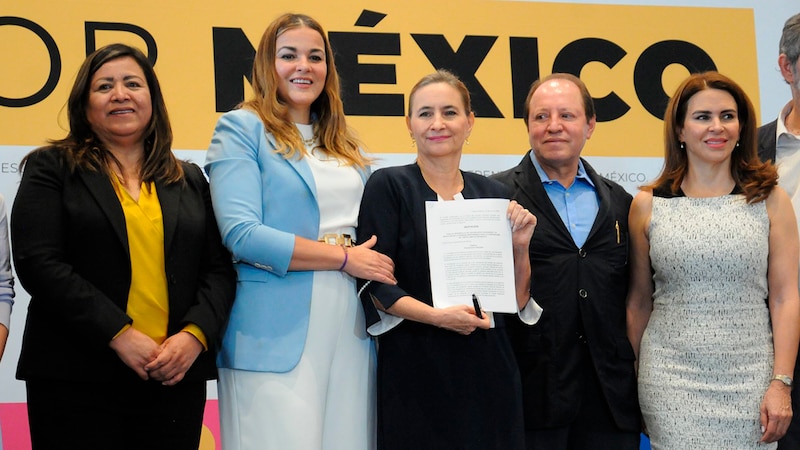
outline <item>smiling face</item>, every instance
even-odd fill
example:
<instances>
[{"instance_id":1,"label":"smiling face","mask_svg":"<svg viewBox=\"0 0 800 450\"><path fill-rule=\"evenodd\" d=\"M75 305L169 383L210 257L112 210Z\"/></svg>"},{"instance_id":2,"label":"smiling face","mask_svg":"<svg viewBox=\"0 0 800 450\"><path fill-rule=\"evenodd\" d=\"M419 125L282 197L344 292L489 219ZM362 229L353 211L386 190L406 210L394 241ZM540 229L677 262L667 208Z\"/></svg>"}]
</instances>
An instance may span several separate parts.
<instances>
[{"instance_id":1,"label":"smiling face","mask_svg":"<svg viewBox=\"0 0 800 450\"><path fill-rule=\"evenodd\" d=\"M709 88L699 91L688 100L685 119L679 134L679 138L685 145L689 162L724 162L729 160L739 138L740 130L740 125L737 104L733 96L725 90Z\"/></svg>"},{"instance_id":2,"label":"smiling face","mask_svg":"<svg viewBox=\"0 0 800 450\"><path fill-rule=\"evenodd\" d=\"M529 141L534 155L545 170L553 169L557 171L567 168L577 170L578 161L586 140L591 137L595 124L595 117L587 118L583 99L579 88L570 80L555 78L545 82L534 91L530 98L528 122Z\"/></svg>"},{"instance_id":3,"label":"smiling face","mask_svg":"<svg viewBox=\"0 0 800 450\"><path fill-rule=\"evenodd\" d=\"M306 124L310 123L310 116L311 106L323 91L327 73L325 46L322 37L317 31L307 27L300 27L286 30L276 38L276 48L275 67L278 83L278 95L288 105L290 116L294 122Z\"/></svg>"},{"instance_id":4,"label":"smiling face","mask_svg":"<svg viewBox=\"0 0 800 450\"><path fill-rule=\"evenodd\" d=\"M133 58L127 56L111 60L101 66L91 78L86 112L88 121L93 131L103 143L110 148L141 146L144 140L144 135L152 115L152 103L149 88L143 71Z\"/></svg>"},{"instance_id":5,"label":"smiling face","mask_svg":"<svg viewBox=\"0 0 800 450\"><path fill-rule=\"evenodd\" d=\"M466 111L466 106L460 92L454 87L444 82L436 82L419 88L414 92L410 102L409 115L406 120L408 128L417 146L419 157L426 158L444 156L460 156L464 142L469 137L474 121L474 113Z\"/></svg>"}]
</instances>

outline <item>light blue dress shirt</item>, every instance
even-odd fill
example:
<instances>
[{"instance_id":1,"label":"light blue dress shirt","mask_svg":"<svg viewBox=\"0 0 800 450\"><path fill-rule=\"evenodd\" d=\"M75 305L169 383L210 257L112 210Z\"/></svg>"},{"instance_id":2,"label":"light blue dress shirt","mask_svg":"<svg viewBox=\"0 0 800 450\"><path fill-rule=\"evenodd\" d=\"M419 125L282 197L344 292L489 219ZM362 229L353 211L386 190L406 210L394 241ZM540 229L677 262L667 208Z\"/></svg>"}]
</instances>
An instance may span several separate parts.
<instances>
[{"instance_id":1,"label":"light blue dress shirt","mask_svg":"<svg viewBox=\"0 0 800 450\"><path fill-rule=\"evenodd\" d=\"M599 209L599 201L594 184L586 173L583 163L579 161L576 178L570 187L564 187L559 181L550 179L536 159L535 155L531 151L530 156L533 164L543 184L545 191L569 232L576 246L580 248L584 245L598 213Z\"/></svg>"}]
</instances>

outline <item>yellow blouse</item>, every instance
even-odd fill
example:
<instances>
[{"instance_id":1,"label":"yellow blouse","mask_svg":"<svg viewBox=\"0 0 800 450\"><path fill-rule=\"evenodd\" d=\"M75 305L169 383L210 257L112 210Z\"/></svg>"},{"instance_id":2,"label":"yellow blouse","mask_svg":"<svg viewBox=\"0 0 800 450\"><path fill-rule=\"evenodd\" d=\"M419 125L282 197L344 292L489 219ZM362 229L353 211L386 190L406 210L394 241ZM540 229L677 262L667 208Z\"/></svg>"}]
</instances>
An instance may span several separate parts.
<instances>
[{"instance_id":1,"label":"yellow blouse","mask_svg":"<svg viewBox=\"0 0 800 450\"><path fill-rule=\"evenodd\" d=\"M131 265L131 281L126 312L133 320L132 327L152 338L158 344L163 343L167 336L169 313L168 288L165 267L164 234L162 213L154 183L142 183L138 201L134 200L116 176L112 176L114 187L122 206L125 217ZM192 323L182 329L192 334L200 341L203 347L207 349L206 339L201 329Z\"/></svg>"}]
</instances>

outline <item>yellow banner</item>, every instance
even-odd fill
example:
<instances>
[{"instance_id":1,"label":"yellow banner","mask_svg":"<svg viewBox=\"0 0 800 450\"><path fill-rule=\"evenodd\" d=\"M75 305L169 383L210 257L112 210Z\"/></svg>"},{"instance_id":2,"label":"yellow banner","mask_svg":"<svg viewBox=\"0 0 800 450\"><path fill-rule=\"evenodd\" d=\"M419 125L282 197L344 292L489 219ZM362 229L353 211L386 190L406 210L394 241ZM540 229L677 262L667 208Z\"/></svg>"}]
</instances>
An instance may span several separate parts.
<instances>
[{"instance_id":1,"label":"yellow banner","mask_svg":"<svg viewBox=\"0 0 800 450\"><path fill-rule=\"evenodd\" d=\"M584 154L596 156L662 156L662 112L675 86L691 72L716 68L744 86L754 104L759 105L753 10L747 9L561 4L518 1L446 0L369 1L368 5L353 1L336 2L308 0L299 11L297 2L278 0L268 2L199 0L188 2L141 0L137 2L41 0L4 0L0 13L0 145L42 145L46 139L64 137L67 126L65 103L76 72L87 52L111 42L125 42L142 48L155 61L175 133L175 149L206 149L218 115L250 94L248 80L254 49L267 23L285 11L305 12L323 23L334 46L350 125L356 129L371 153L413 153L404 120L408 92L417 79L441 66L458 73L470 88L478 119L465 152L479 154L522 154L528 147L526 128L520 117L529 83L556 70L579 74L596 100L599 124Z\"/></svg>"}]
</instances>

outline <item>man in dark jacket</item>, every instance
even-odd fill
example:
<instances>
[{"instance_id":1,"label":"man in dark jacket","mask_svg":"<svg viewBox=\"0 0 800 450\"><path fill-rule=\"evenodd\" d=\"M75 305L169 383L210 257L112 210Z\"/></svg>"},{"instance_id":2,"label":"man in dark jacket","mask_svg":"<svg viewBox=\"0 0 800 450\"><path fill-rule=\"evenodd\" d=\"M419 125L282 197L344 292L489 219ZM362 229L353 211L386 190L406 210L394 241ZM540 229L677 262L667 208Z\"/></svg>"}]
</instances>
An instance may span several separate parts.
<instances>
[{"instance_id":1,"label":"man in dark jacket","mask_svg":"<svg viewBox=\"0 0 800 450\"><path fill-rule=\"evenodd\" d=\"M791 89L792 99L781 111L777 119L759 128L758 133L758 152L762 160L776 162L779 173L779 185L790 195L796 213L800 212L800 38L800 13L786 20L780 41L778 63L782 76ZM779 442L779 450L800 449L800 393L795 389L792 393L792 407L794 415L787 433ZM785 376L781 379L791 385L800 375L800 366L795 364L794 374L774 374Z\"/></svg>"},{"instance_id":2,"label":"man in dark jacket","mask_svg":"<svg viewBox=\"0 0 800 450\"><path fill-rule=\"evenodd\" d=\"M640 423L633 349L627 337L625 303L628 279L628 212L632 197L619 185L598 175L579 155L596 124L593 102L584 84L576 77L566 74L553 74L533 84L527 98L524 117L528 130L531 149L516 167L492 177L512 187L514 199L538 217L537 228L530 245L532 272L531 294L544 310L540 322L532 328L513 321L507 327L522 376L527 449L639 449Z\"/></svg>"}]
</instances>

